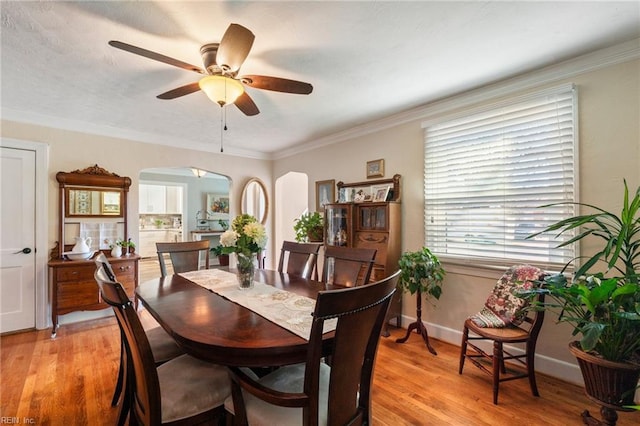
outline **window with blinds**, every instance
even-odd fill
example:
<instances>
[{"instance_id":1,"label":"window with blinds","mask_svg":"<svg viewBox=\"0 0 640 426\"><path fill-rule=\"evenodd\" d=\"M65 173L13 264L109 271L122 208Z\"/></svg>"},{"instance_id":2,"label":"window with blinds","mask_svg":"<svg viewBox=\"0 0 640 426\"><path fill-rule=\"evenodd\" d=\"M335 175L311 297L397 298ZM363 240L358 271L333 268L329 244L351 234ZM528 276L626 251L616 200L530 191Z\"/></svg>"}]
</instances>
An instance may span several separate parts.
<instances>
[{"instance_id":1,"label":"window with blinds","mask_svg":"<svg viewBox=\"0 0 640 426\"><path fill-rule=\"evenodd\" d=\"M574 258L576 248L573 243L559 249L557 246L573 237L568 233L558 237L553 233L546 233L527 240L527 237L564 218L574 216L576 196L576 95L574 86L565 86L505 103L488 106L434 123L425 123L425 171L424 178L426 246L443 259L490 265L508 265L519 262L529 262L541 267L558 268ZM550 207L540 207L555 203L568 203Z\"/></svg>"}]
</instances>

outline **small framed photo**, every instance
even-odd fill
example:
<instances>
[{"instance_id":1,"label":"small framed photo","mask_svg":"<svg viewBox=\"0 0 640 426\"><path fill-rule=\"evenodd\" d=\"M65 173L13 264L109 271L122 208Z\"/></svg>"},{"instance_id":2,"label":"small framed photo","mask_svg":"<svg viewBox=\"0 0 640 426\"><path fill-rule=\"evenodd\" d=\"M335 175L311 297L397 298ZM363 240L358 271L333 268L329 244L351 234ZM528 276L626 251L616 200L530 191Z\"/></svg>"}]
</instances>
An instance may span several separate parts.
<instances>
[{"instance_id":1,"label":"small framed photo","mask_svg":"<svg viewBox=\"0 0 640 426\"><path fill-rule=\"evenodd\" d=\"M316 181L316 211L320 212L324 211L324 206L331 203L335 202L335 180L326 180L324 181Z\"/></svg>"},{"instance_id":2,"label":"small framed photo","mask_svg":"<svg viewBox=\"0 0 640 426\"><path fill-rule=\"evenodd\" d=\"M379 186L373 188L373 201L376 202L382 202L386 201L390 190L390 186Z\"/></svg>"},{"instance_id":3,"label":"small framed photo","mask_svg":"<svg viewBox=\"0 0 640 426\"><path fill-rule=\"evenodd\" d=\"M366 178L373 178L384 177L384 159L377 159L379 160L368 161L366 168Z\"/></svg>"}]
</instances>

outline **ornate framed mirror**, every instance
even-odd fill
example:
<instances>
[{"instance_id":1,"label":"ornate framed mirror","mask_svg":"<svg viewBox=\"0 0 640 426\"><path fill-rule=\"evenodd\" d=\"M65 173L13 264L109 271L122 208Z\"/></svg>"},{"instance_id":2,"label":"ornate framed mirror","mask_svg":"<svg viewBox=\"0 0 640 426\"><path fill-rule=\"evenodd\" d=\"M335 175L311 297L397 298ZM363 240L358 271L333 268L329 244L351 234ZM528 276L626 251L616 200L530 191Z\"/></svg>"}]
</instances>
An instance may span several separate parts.
<instances>
[{"instance_id":1,"label":"ornate framed mirror","mask_svg":"<svg viewBox=\"0 0 640 426\"><path fill-rule=\"evenodd\" d=\"M244 186L241 198L241 214L249 214L257 218L257 219L261 224L265 224L268 212L268 200L266 188L262 181L257 178L252 178Z\"/></svg>"}]
</instances>

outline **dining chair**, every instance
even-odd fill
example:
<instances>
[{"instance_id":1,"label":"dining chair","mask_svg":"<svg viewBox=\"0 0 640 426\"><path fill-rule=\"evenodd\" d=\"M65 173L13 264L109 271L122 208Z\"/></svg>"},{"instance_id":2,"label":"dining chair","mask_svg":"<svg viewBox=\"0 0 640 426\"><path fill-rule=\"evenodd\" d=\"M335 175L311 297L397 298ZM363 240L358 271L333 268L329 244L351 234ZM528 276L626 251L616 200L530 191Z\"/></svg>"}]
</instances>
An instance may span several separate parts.
<instances>
[{"instance_id":1,"label":"dining chair","mask_svg":"<svg viewBox=\"0 0 640 426\"><path fill-rule=\"evenodd\" d=\"M340 285L348 287L356 286L368 283L370 278L377 249L348 247L328 246L325 248L322 281L326 283Z\"/></svg>"},{"instance_id":2,"label":"dining chair","mask_svg":"<svg viewBox=\"0 0 640 426\"><path fill-rule=\"evenodd\" d=\"M198 241L180 242L156 242L156 246L158 258L160 264L161 276L165 277L167 273L165 254L169 254L174 273L187 272L199 269L201 254L204 254L204 269L209 269L209 259L210 241L206 239Z\"/></svg>"},{"instance_id":3,"label":"dining chair","mask_svg":"<svg viewBox=\"0 0 640 426\"><path fill-rule=\"evenodd\" d=\"M124 339L123 343L127 356L124 400L122 410L129 413L129 424L155 425L168 424L175 425L182 424L186 425L197 424L217 418L222 419L225 414L223 406L224 400L230 393L230 383L228 371L225 367L199 360L185 353L159 366L155 365L150 343L135 308L120 283L101 280L103 273L98 270L94 276L99 286L102 299L113 308Z\"/></svg>"},{"instance_id":4,"label":"dining chair","mask_svg":"<svg viewBox=\"0 0 640 426\"><path fill-rule=\"evenodd\" d=\"M307 279L311 278L316 269L318 254L321 244L300 243L289 241L284 241L282 245L281 250L278 267L278 272L284 272L290 275L295 275Z\"/></svg>"},{"instance_id":5,"label":"dining chair","mask_svg":"<svg viewBox=\"0 0 640 426\"><path fill-rule=\"evenodd\" d=\"M170 335L163 330L161 326L157 324L150 327L144 327L153 355L154 360L156 367L185 353ZM121 343L120 364L118 374L111 405L114 406L119 405L123 396L125 375L126 375L126 359L125 336L121 335ZM101 252L94 259L96 266L96 278L103 282L116 283L117 279L108 258ZM121 418L118 424L123 424L125 418ZM126 412L122 412L121 416L126 416Z\"/></svg>"},{"instance_id":6,"label":"dining chair","mask_svg":"<svg viewBox=\"0 0 640 426\"><path fill-rule=\"evenodd\" d=\"M371 390L374 364L382 327L390 301L395 291L400 271L396 272L383 280L363 286L319 292L315 306L305 363L281 367L257 380L249 376L245 371L231 366L232 396L226 399L225 408L236 425L258 424L267 425L326 425L371 424ZM332 319L337 321L334 340L329 354L333 361L330 366L323 361L323 329L325 322Z\"/></svg>"},{"instance_id":7,"label":"dining chair","mask_svg":"<svg viewBox=\"0 0 640 426\"><path fill-rule=\"evenodd\" d=\"M462 374L465 358L486 373L493 377L493 403L497 405L500 382L528 378L532 396L539 396L536 381L534 364L537 339L544 320L544 310L528 309L528 301L517 296L517 290L529 290L539 281L544 279L544 273L540 269L527 265L518 265L508 269L497 283L480 312L469 317L464 323L459 364L459 374ZM476 341L493 343L493 353L491 354L481 348ZM523 346L517 355L504 348L505 344ZM505 361L515 361L517 366L524 366L524 370L507 369ZM538 303L544 303L544 294L540 292L536 297Z\"/></svg>"}]
</instances>

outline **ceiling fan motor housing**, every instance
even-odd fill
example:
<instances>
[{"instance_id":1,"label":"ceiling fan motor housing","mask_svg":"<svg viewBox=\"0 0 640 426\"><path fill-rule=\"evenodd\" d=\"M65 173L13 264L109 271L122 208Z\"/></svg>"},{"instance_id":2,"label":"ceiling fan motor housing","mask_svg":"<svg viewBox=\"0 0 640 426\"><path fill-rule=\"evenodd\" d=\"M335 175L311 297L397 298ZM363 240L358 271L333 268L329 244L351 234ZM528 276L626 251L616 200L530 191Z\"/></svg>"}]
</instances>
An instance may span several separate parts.
<instances>
[{"instance_id":1,"label":"ceiling fan motor housing","mask_svg":"<svg viewBox=\"0 0 640 426\"><path fill-rule=\"evenodd\" d=\"M204 66L208 73L213 75L218 74L223 74L223 68L218 65L216 61L217 52L219 47L219 43L211 43L203 45L200 49L200 51Z\"/></svg>"}]
</instances>

